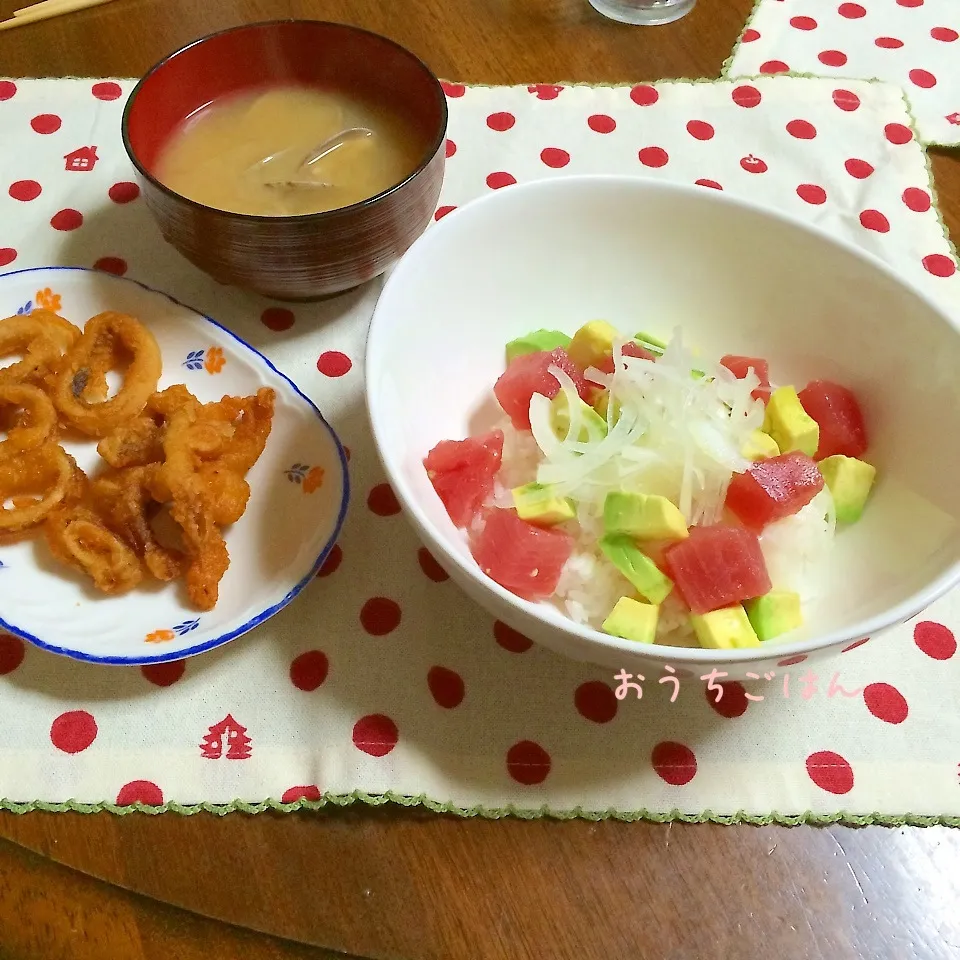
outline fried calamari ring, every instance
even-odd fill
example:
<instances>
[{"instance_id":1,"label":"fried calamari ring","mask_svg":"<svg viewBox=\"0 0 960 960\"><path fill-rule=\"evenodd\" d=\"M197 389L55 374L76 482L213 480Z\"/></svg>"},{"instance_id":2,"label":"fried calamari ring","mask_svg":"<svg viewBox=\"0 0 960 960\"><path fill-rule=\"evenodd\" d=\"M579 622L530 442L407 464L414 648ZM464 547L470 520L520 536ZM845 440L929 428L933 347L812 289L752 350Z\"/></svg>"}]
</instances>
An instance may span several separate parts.
<instances>
[{"instance_id":1,"label":"fried calamari ring","mask_svg":"<svg viewBox=\"0 0 960 960\"><path fill-rule=\"evenodd\" d=\"M124 422L139 415L156 389L162 367L160 349L152 333L134 317L107 311L94 317L88 321L78 342L67 354L53 383L52 394L56 407L70 425L90 436L102 437ZM110 345L110 367L115 366L118 347L122 347L131 357L119 391L115 396L101 402L90 402L84 397L89 384L97 393L97 379L105 361L102 357Z\"/></svg>"},{"instance_id":2,"label":"fried calamari ring","mask_svg":"<svg viewBox=\"0 0 960 960\"><path fill-rule=\"evenodd\" d=\"M0 534L15 534L41 523L51 512L74 495L81 485L78 474L82 476L74 460L57 444L49 443L0 463ZM38 498L19 507L6 508L5 504L13 498L32 497Z\"/></svg>"},{"instance_id":3,"label":"fried calamari ring","mask_svg":"<svg viewBox=\"0 0 960 960\"><path fill-rule=\"evenodd\" d=\"M57 315L41 309L26 315L17 315L0 320L0 358L22 353L22 359L0 369L0 383L39 383L55 373L64 355L80 337L80 329Z\"/></svg>"},{"instance_id":4,"label":"fried calamari ring","mask_svg":"<svg viewBox=\"0 0 960 960\"><path fill-rule=\"evenodd\" d=\"M0 442L0 461L43 445L53 438L57 429L57 414L52 402L40 388L26 383L0 383L0 407L5 415L11 412L22 411L22 415L8 421L8 437Z\"/></svg>"}]
</instances>

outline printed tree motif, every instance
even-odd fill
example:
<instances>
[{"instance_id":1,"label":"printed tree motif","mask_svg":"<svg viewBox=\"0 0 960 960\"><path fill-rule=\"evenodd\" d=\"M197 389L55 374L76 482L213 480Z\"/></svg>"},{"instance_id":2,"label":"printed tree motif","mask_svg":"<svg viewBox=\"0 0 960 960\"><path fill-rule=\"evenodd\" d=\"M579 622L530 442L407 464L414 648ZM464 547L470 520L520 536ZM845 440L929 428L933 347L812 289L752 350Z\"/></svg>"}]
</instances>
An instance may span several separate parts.
<instances>
[{"instance_id":1,"label":"printed tree motif","mask_svg":"<svg viewBox=\"0 0 960 960\"><path fill-rule=\"evenodd\" d=\"M210 727L200 746L202 758L217 760L224 756L224 745L227 749L225 756L227 760L236 760L247 759L251 756L252 746L252 741L246 734L247 729L236 721L229 713L221 722Z\"/></svg>"}]
</instances>

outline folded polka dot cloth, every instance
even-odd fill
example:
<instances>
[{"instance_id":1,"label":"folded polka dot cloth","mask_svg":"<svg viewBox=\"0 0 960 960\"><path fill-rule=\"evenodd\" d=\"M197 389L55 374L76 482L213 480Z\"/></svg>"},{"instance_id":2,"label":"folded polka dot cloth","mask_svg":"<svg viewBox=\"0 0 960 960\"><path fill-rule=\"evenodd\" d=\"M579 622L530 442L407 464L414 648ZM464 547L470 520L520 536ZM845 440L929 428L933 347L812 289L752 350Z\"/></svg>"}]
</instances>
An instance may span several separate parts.
<instances>
[{"instance_id":1,"label":"folded polka dot cloth","mask_svg":"<svg viewBox=\"0 0 960 960\"><path fill-rule=\"evenodd\" d=\"M318 577L292 605L248 635L195 659L139 669L82 664L41 651L7 634L0 638L0 805L13 809L134 809L136 803L182 812L389 800L461 813L745 820L960 823L959 595L951 595L908 624L819 661L782 660L774 676L740 683L654 675L620 690L613 671L564 660L493 620L465 598L412 534L382 474L364 413L362 366L365 333L379 284L320 305L281 305L214 284L163 242L140 197L120 142L119 121L131 81L0 81L0 260L6 269L53 264L93 266L139 279L225 322L260 349L318 403L351 450L352 506L339 544ZM537 178L603 171L667 179L740 194L823 226L893 263L960 319L960 273L940 220L925 158L899 88L878 83L766 76L752 81L669 82L631 87L467 87L447 83L450 112L447 173L437 217L490 191ZM5 593L0 568L0 605L6 611L17 599Z\"/></svg>"},{"instance_id":2,"label":"folded polka dot cloth","mask_svg":"<svg viewBox=\"0 0 960 960\"><path fill-rule=\"evenodd\" d=\"M960 146L960 4L955 0L862 0L853 3L836 0L759 0L723 73L730 78L777 73L809 73L832 78L877 79L901 85L908 97L922 142L928 145Z\"/></svg>"}]
</instances>

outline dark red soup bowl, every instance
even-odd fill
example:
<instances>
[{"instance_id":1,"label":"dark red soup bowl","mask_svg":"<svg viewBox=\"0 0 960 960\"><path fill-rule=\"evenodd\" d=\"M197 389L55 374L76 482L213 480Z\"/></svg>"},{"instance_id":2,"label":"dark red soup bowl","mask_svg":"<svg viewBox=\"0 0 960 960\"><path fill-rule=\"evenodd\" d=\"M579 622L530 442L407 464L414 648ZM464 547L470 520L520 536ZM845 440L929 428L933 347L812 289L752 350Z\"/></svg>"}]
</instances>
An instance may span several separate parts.
<instances>
[{"instance_id":1,"label":"dark red soup bowl","mask_svg":"<svg viewBox=\"0 0 960 960\"><path fill-rule=\"evenodd\" d=\"M197 40L162 60L136 85L125 108L122 126L124 145L139 175L144 197L165 238L189 260L216 280L278 299L307 300L331 295L357 286L381 274L399 259L428 225L435 209L443 178L447 116L446 101L439 81L419 59L392 41L367 31L339 23L304 20L286 20L237 27ZM275 217L247 215L214 209L183 197L164 185L156 176L157 162L167 141L195 111L217 100L243 91L283 84L295 84L342 92L391 111L403 121L419 146L420 163L402 181L365 201L318 214Z\"/></svg>"}]
</instances>

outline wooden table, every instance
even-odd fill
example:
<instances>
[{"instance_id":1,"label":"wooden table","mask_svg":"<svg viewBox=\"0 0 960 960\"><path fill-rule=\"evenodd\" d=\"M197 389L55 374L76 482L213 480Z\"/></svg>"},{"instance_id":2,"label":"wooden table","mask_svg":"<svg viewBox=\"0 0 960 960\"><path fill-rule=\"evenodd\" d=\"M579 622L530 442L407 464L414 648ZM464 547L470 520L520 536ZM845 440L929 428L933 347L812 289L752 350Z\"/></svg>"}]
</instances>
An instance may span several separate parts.
<instances>
[{"instance_id":1,"label":"wooden table","mask_svg":"<svg viewBox=\"0 0 960 960\"><path fill-rule=\"evenodd\" d=\"M0 842L0 957L8 960L240 957L247 959L333 956L319 946L368 957L458 960L494 958L752 958L947 958L960 956L960 830L738 827L535 821L472 821L405 810L352 810L292 815L161 817L63 814L0 815ZM244 22L290 16L349 21L388 35L415 51L441 76L470 82L507 83L572 80L617 82L717 75L747 16L752 0L702 0L694 14L672 26L639 30L604 21L582 0L161 0L118 0L112 5L0 34L0 69L7 75L139 75L164 54L201 34ZM960 157L940 153L933 160L942 208L954 238L960 238ZM288 939L283 941L235 929L227 923ZM20 2L3 0L0 9L7 17ZM101 883L57 865L65 865L116 886Z\"/></svg>"}]
</instances>

